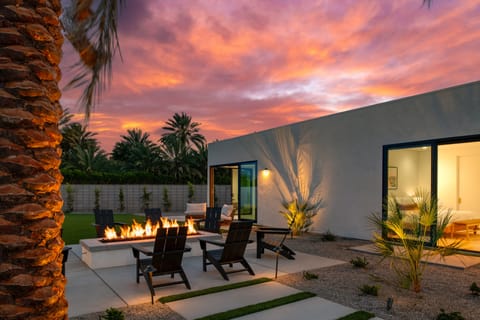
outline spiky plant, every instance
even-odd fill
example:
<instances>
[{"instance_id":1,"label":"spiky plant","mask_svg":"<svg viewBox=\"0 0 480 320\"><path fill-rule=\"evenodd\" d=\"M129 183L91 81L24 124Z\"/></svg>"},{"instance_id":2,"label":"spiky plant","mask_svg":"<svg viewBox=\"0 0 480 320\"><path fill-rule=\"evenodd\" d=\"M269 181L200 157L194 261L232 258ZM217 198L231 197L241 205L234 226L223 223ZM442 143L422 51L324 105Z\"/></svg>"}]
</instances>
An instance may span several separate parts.
<instances>
[{"instance_id":1,"label":"spiky plant","mask_svg":"<svg viewBox=\"0 0 480 320\"><path fill-rule=\"evenodd\" d=\"M282 206L286 209L279 212L286 218L287 222L291 229L293 234L297 235L302 232L308 231L309 227L313 224L312 218L317 214L316 210L319 205L311 204L307 201L305 202L301 202L296 199L292 201L288 202L283 202Z\"/></svg>"},{"instance_id":2,"label":"spiky plant","mask_svg":"<svg viewBox=\"0 0 480 320\"><path fill-rule=\"evenodd\" d=\"M428 260L434 255L448 256L455 253L461 245L460 240L447 243L443 241L442 237L447 226L450 222L451 216L450 210L445 210L439 206L437 200L431 197L429 192L419 190L411 200L411 204L418 209L413 213L406 215L396 198L392 198L387 201L386 208L388 215L387 219L383 220L380 214L372 214L370 219L374 226L380 230L388 237L383 237L381 233L374 233L374 243L377 251L385 258L392 258L389 264L398 276L402 285L409 288L418 293L422 288L421 282ZM426 249L425 247L430 237L433 244L437 244L441 240L441 246ZM435 232L430 232L433 227Z\"/></svg>"}]
</instances>

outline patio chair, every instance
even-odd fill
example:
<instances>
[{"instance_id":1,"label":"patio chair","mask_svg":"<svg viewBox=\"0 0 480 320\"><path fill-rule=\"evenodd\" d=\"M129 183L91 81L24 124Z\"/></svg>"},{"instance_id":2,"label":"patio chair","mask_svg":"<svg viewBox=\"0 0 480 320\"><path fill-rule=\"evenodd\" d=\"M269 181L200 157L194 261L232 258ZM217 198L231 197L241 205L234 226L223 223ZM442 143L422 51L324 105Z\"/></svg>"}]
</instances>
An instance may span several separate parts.
<instances>
[{"instance_id":1,"label":"patio chair","mask_svg":"<svg viewBox=\"0 0 480 320\"><path fill-rule=\"evenodd\" d=\"M62 273L65 277L65 265L68 259L69 253L69 251L73 248L66 246L65 246L62 251L63 256L62 261Z\"/></svg>"},{"instance_id":2,"label":"patio chair","mask_svg":"<svg viewBox=\"0 0 480 320\"><path fill-rule=\"evenodd\" d=\"M252 227L253 222L249 221L233 221L230 225L226 240L224 242L205 239L199 239L201 248L203 253L203 272L207 271L207 265L213 265L220 273L225 280L230 280L226 274L238 272L247 271L252 275L256 275L244 257L247 244L250 243L249 237ZM222 266L228 264L231 268L234 263L239 263L243 265L244 269L232 269L227 272ZM221 249L207 250L207 244L210 244L223 247Z\"/></svg>"},{"instance_id":3,"label":"patio chair","mask_svg":"<svg viewBox=\"0 0 480 320\"><path fill-rule=\"evenodd\" d=\"M198 220L199 230L205 231L213 233L220 233L221 209L220 207L208 207L206 210L205 218L200 220Z\"/></svg>"},{"instance_id":4,"label":"patio chair","mask_svg":"<svg viewBox=\"0 0 480 320\"><path fill-rule=\"evenodd\" d=\"M62 256L63 254L62 261L62 273L65 277L65 265L68 260L69 252L72 248L67 246L64 246L63 250L62 248ZM61 228L60 232L60 236L63 237L63 228Z\"/></svg>"},{"instance_id":5,"label":"patio chair","mask_svg":"<svg viewBox=\"0 0 480 320\"><path fill-rule=\"evenodd\" d=\"M295 259L295 252L284 244L286 239L286 235L291 235L293 231L289 228L279 228L259 225L254 228L257 235L256 239L257 245L257 258L260 259L265 249L270 250L283 256L288 259L293 260ZM280 241L278 238L271 237L267 238L266 235L281 235L283 236Z\"/></svg>"},{"instance_id":6,"label":"patio chair","mask_svg":"<svg viewBox=\"0 0 480 320\"><path fill-rule=\"evenodd\" d=\"M97 237L100 238L104 237L105 228L108 227L112 228L117 225L120 226L125 225L125 223L118 222L114 222L113 210L109 209L94 209L95 221L94 226L96 230Z\"/></svg>"},{"instance_id":7,"label":"patio chair","mask_svg":"<svg viewBox=\"0 0 480 320\"><path fill-rule=\"evenodd\" d=\"M158 229L155 240L153 251L147 248L136 245L132 245L133 256L136 260L136 282L139 283L139 278L142 274L146 281L150 291L152 305L154 302L155 288L165 286L184 283L187 288L191 289L188 279L182 267L183 253L192 250L185 246L187 235L187 227L174 227L170 228L162 228ZM173 281L153 284L153 276L170 275L172 279L175 273L180 274L181 280L177 281ZM142 258L140 254L147 256L149 258Z\"/></svg>"},{"instance_id":8,"label":"patio chair","mask_svg":"<svg viewBox=\"0 0 480 320\"><path fill-rule=\"evenodd\" d=\"M145 208L144 210L145 216L145 220L149 220L154 224L161 220L162 215L162 211L161 208Z\"/></svg>"}]
</instances>

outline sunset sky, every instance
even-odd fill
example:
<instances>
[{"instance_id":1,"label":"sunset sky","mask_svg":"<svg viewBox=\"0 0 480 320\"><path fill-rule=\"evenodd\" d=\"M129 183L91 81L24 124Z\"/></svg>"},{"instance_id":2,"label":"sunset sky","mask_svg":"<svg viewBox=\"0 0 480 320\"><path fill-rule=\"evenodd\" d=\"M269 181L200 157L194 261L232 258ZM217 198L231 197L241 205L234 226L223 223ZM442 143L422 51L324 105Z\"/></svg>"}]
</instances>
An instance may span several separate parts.
<instances>
[{"instance_id":1,"label":"sunset sky","mask_svg":"<svg viewBox=\"0 0 480 320\"><path fill-rule=\"evenodd\" d=\"M88 128L95 133L107 153L128 129L139 128L150 133L155 142L162 134L161 128L174 113L185 112L201 125L201 132L209 142L238 136L287 124L478 80L480 61L480 0L434 0L430 9L422 4L422 0L318 0L234 0L129 0L120 17L119 34L123 62L117 57L114 63L112 83L93 113ZM78 90L63 91L61 104L81 119L82 112L77 103ZM68 66L78 58L66 42L62 64L63 84L72 77Z\"/></svg>"}]
</instances>

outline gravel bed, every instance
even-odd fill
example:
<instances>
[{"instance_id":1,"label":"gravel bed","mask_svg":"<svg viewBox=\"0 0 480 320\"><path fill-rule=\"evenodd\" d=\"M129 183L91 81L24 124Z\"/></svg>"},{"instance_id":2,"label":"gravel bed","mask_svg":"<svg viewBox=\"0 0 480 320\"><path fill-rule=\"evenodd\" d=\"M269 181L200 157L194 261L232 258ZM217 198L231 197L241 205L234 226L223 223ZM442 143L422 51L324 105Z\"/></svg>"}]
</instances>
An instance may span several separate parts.
<instances>
[{"instance_id":1,"label":"gravel bed","mask_svg":"<svg viewBox=\"0 0 480 320\"><path fill-rule=\"evenodd\" d=\"M460 312L465 319L480 319L480 297L471 295L469 288L473 281L480 285L480 266L474 266L464 270L444 266L428 265L425 271L422 284L422 292L417 294L412 291L400 287L394 272L390 269L389 260L382 260L380 256L351 250L351 247L371 243L367 241L339 238L335 241L322 241L321 235L313 234L307 234L287 240L287 245L293 249L302 252L345 261L345 264L308 271L317 275L319 279L305 280L302 272L277 278L279 282L301 290L312 292L323 298L357 309L371 312L382 319L435 319L443 308L447 313ZM148 320L153 319L180 320L184 318L173 311L167 306L157 302L155 305L145 304L120 308L125 314L126 319ZM362 295L359 288L365 285L375 285L379 287L378 296ZM369 263L365 269L353 267L348 261L357 257L366 258ZM97 320L102 313L95 313L82 316L70 318L76 320ZM393 308L387 311L387 298L393 298Z\"/></svg>"}]
</instances>

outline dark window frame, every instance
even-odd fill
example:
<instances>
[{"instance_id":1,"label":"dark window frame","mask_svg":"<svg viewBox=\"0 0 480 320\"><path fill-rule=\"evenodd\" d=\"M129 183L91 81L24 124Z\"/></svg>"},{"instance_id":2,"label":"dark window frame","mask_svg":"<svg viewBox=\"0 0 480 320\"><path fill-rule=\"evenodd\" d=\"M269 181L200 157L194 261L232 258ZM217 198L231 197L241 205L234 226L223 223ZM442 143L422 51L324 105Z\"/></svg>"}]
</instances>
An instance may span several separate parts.
<instances>
[{"instance_id":1,"label":"dark window frame","mask_svg":"<svg viewBox=\"0 0 480 320\"><path fill-rule=\"evenodd\" d=\"M388 215L387 211L388 183L388 154L390 150L409 149L407 148L423 147L427 146L431 148L431 184L430 188L431 196L437 198L438 194L438 146L442 145L466 143L471 142L480 142L480 134L474 134L476 135L471 135L423 140L383 145L382 150L382 220L385 221ZM387 238L386 230L382 230L382 237ZM432 247L438 245L430 242L428 244ZM430 239L434 239L434 234L430 234ZM431 232L435 232L435 228L432 228Z\"/></svg>"},{"instance_id":2,"label":"dark window frame","mask_svg":"<svg viewBox=\"0 0 480 320\"><path fill-rule=\"evenodd\" d=\"M254 195L256 202L255 209L253 213L254 219L251 220L255 222L255 224L258 220L258 180L259 182L258 175L258 160L250 160L252 161L247 161L227 163L220 164L214 165L209 166L209 170L210 178L213 174L212 171L216 168L226 167L231 166L236 166L239 170L241 165L250 164L255 166L255 178L256 183ZM237 187L240 193L240 188L241 180L239 176ZM211 199L213 195L211 193L211 184L209 187L209 199ZM238 206L238 210L240 211L241 201L239 194L238 201L239 201ZM211 178L209 182L212 183ZM238 211L239 218L241 218ZM239 172L240 175L240 169Z\"/></svg>"}]
</instances>

